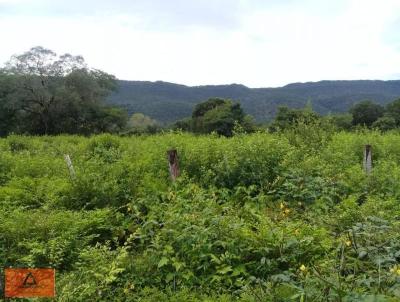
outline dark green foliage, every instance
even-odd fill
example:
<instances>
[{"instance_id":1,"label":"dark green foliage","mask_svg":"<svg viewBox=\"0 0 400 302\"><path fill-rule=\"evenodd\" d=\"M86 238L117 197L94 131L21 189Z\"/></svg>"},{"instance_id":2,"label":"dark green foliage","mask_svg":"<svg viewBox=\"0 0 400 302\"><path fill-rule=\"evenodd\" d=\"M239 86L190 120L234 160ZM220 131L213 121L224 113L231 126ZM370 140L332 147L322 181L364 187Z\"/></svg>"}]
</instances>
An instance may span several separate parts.
<instances>
[{"instance_id":1,"label":"dark green foliage","mask_svg":"<svg viewBox=\"0 0 400 302\"><path fill-rule=\"evenodd\" d=\"M194 119L194 131L201 133L208 133L215 132L220 135L228 136L232 136L235 123L242 124L244 116L239 104L226 103L226 104L216 107L208 111L202 116L198 117Z\"/></svg>"},{"instance_id":2,"label":"dark green foliage","mask_svg":"<svg viewBox=\"0 0 400 302\"><path fill-rule=\"evenodd\" d=\"M278 111L276 115L275 119L270 128L273 130L282 130L290 128L295 127L300 123L309 124L313 124L319 119L319 115L310 108L300 109L291 109L285 106L281 106L283 107L278 107Z\"/></svg>"},{"instance_id":3,"label":"dark green foliage","mask_svg":"<svg viewBox=\"0 0 400 302\"><path fill-rule=\"evenodd\" d=\"M384 113L384 108L380 105L376 104L371 101L365 101L358 103L351 108L350 111L353 117L352 121L353 125L364 125L370 127L374 122L378 120L378 118L382 117Z\"/></svg>"},{"instance_id":4,"label":"dark green foliage","mask_svg":"<svg viewBox=\"0 0 400 302\"><path fill-rule=\"evenodd\" d=\"M394 119L395 123L395 126L398 127L400 126L400 99L398 99L386 105L385 112L386 110L386 115L391 118Z\"/></svg>"},{"instance_id":5,"label":"dark green foliage","mask_svg":"<svg viewBox=\"0 0 400 302\"><path fill-rule=\"evenodd\" d=\"M216 98L211 98L211 99L196 105L192 113L192 117L193 119L202 117L209 111L214 109L218 107L226 104L226 102L224 99Z\"/></svg>"},{"instance_id":6,"label":"dark green foliage","mask_svg":"<svg viewBox=\"0 0 400 302\"><path fill-rule=\"evenodd\" d=\"M372 124L373 129L374 128L375 128L385 131L391 130L396 128L398 124L396 122L395 118L394 118L390 116L384 116L379 118Z\"/></svg>"},{"instance_id":7,"label":"dark green foliage","mask_svg":"<svg viewBox=\"0 0 400 302\"><path fill-rule=\"evenodd\" d=\"M0 136L3 136L13 131L17 127L16 110L8 101L7 103L7 98L8 94L14 92L13 81L6 75L0 70Z\"/></svg>"},{"instance_id":8,"label":"dark green foliage","mask_svg":"<svg viewBox=\"0 0 400 302\"><path fill-rule=\"evenodd\" d=\"M395 102L390 103L384 108L381 106L370 101L364 101L356 104L350 109L350 113L346 114L338 114L322 117L312 110L311 106L306 107L303 109L292 109L285 106L279 108L276 116L273 122L268 126L271 131L284 130L292 130L300 127L316 125L329 131L338 130L353 130L363 126L370 127L384 131L392 130L398 128L400 124L400 114L398 117L398 110L400 113L400 100L393 101Z\"/></svg>"},{"instance_id":9,"label":"dark green foliage","mask_svg":"<svg viewBox=\"0 0 400 302\"><path fill-rule=\"evenodd\" d=\"M118 132L125 126L127 119L126 113L121 109L107 107L103 103L106 98L116 87L116 82L114 77L101 71L88 68L80 56L63 55L58 57L54 52L40 47L36 47L21 55L14 56L0 72L0 135L6 135L12 133L47 134L73 133L80 134L89 134L103 132Z\"/></svg>"},{"instance_id":10,"label":"dark green foliage","mask_svg":"<svg viewBox=\"0 0 400 302\"><path fill-rule=\"evenodd\" d=\"M242 107L245 113L254 116L256 122L264 122L271 121L275 115L279 106L287 106L291 108L303 108L310 99L317 114L325 115L331 113L340 113L347 112L355 103L368 99L374 100L379 104L384 105L400 96L400 81L324 81L312 83L297 83L277 88L249 88L238 84L227 85L190 87L171 83L161 82L118 81L119 90L110 96L109 103L124 107L130 114L140 112L165 124L169 124L191 115L195 106L206 99L213 98L232 99L240 101Z\"/></svg>"},{"instance_id":11,"label":"dark green foliage","mask_svg":"<svg viewBox=\"0 0 400 302\"><path fill-rule=\"evenodd\" d=\"M349 114L338 114L327 116L326 119L332 123L338 130L350 130L352 127L353 126L352 121L353 119L352 114L348 113Z\"/></svg>"},{"instance_id":12,"label":"dark green foliage","mask_svg":"<svg viewBox=\"0 0 400 302\"><path fill-rule=\"evenodd\" d=\"M188 132L192 131L193 126L192 122L192 118L184 118L186 119L178 120L178 121L174 123L172 128L176 130L182 130Z\"/></svg>"},{"instance_id":13,"label":"dark green foliage","mask_svg":"<svg viewBox=\"0 0 400 302\"><path fill-rule=\"evenodd\" d=\"M233 135L235 127L240 127L245 131L251 132L253 129L250 119L245 119L245 115L239 103L235 103L230 100L226 100L218 98L212 98L195 106L193 111L191 120L183 120L176 123L174 127L183 130L189 130L196 133L201 133L205 134L215 132L215 133L229 137Z\"/></svg>"}]
</instances>

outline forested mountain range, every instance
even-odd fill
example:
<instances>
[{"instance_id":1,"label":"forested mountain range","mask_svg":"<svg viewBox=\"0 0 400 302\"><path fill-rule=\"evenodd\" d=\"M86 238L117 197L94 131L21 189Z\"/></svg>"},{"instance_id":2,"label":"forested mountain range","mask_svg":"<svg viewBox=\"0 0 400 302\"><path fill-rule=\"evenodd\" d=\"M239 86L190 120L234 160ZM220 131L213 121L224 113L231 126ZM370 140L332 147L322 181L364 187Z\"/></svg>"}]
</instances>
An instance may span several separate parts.
<instances>
[{"instance_id":1,"label":"forested mountain range","mask_svg":"<svg viewBox=\"0 0 400 302\"><path fill-rule=\"evenodd\" d=\"M141 112L163 123L170 123L191 115L194 105L213 97L229 98L240 102L246 113L251 114L259 122L270 120L274 115L278 106L285 105L294 108L304 107L310 100L314 110L322 114L346 112L354 103L364 100L371 100L377 103L385 104L400 97L400 80L390 81L374 81L368 80L346 81L326 81L290 84L280 88L250 88L239 84L208 86L188 86L164 82L124 81L118 81L119 89L110 96L109 102L126 108L129 113Z\"/></svg>"}]
</instances>

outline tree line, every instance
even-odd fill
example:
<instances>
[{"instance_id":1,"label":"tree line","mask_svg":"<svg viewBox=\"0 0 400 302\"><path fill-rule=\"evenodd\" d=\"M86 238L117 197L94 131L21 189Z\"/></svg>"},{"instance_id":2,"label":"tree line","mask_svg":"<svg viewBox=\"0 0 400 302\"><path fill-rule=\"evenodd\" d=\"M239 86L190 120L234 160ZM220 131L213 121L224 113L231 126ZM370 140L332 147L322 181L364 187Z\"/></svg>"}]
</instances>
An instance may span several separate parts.
<instances>
[{"instance_id":1,"label":"tree line","mask_svg":"<svg viewBox=\"0 0 400 302\"><path fill-rule=\"evenodd\" d=\"M311 124L323 122L332 126L339 130L349 130L362 126L386 131L400 127L400 99L393 101L384 107L371 101L364 101L354 105L347 113L322 116L312 110L311 103L301 109L295 109L284 106L278 108L274 120L266 124L256 124L251 116L245 114L240 104L229 99L212 98L196 105L191 116L168 126L162 125L150 117L138 112L129 117L125 109L108 105L105 100L117 87L116 77L105 72L88 67L83 57L66 54L60 56L51 50L40 47L35 47L20 55L14 55L0 70L0 136L5 136L10 134L55 135L63 133L87 135L106 132L124 134L153 134L165 129L178 129L200 134L215 133L228 137L237 132L251 133L258 130L279 131L294 127L301 123Z\"/></svg>"},{"instance_id":2,"label":"tree line","mask_svg":"<svg viewBox=\"0 0 400 302\"><path fill-rule=\"evenodd\" d=\"M348 112L339 114L330 114L323 116L314 111L310 102L303 108L290 108L286 106L279 106L274 119L270 122L262 124L256 124L251 116L245 115L239 103L228 100L213 98L194 107L192 117L176 122L174 126L176 128L196 133L209 133L214 132L221 135L228 136L232 136L236 131L248 133L258 131L267 131L272 132L283 131L297 127L301 124L314 125L340 131L341 130L351 131L363 127L385 131L400 128L400 99L394 101L388 104L384 107L380 105L368 100L357 103L350 108Z\"/></svg>"},{"instance_id":3,"label":"tree line","mask_svg":"<svg viewBox=\"0 0 400 302\"><path fill-rule=\"evenodd\" d=\"M368 100L362 101L352 106L348 112L340 114L329 114L325 116L322 116L312 110L311 102L305 108L299 109L293 109L285 106L279 107L274 120L265 127L272 131L284 130L289 128L296 127L299 123L312 124L323 122L326 125L330 125L334 127L338 130L353 130L362 127L384 131L400 128L400 98L389 103L385 107Z\"/></svg>"}]
</instances>

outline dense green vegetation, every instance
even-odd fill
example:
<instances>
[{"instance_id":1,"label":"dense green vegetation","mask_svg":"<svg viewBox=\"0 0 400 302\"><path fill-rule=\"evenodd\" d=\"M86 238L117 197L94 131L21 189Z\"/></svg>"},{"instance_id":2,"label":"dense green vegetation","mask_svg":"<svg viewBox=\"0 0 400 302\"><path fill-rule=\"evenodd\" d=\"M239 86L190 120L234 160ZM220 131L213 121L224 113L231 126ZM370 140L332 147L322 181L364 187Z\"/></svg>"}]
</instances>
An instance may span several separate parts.
<instances>
[{"instance_id":1,"label":"dense green vegetation","mask_svg":"<svg viewBox=\"0 0 400 302\"><path fill-rule=\"evenodd\" d=\"M205 134L214 133L228 137L232 136L235 130L241 129L242 132L250 132L254 131L255 127L251 116L245 115L240 103L236 103L228 100L217 98L212 98L204 102L197 104L193 110L192 117L184 119L175 123L175 128L196 133Z\"/></svg>"},{"instance_id":2,"label":"dense green vegetation","mask_svg":"<svg viewBox=\"0 0 400 302\"><path fill-rule=\"evenodd\" d=\"M230 139L213 135L197 136L177 132L137 137L123 137L104 135L87 138L76 136L32 137L16 136L0 139L0 267L14 266L51 267L57 268L57 301L398 301L400 297L400 202L400 135L396 132L383 133L367 130L350 133L329 131L299 121L297 127L274 133L237 134ZM180 158L181 177L173 184L169 178L166 151L176 147ZM363 146L368 143L372 145L374 167L371 175L366 175L362 168ZM63 158L64 153L71 156L77 176L71 178Z\"/></svg>"},{"instance_id":3,"label":"dense green vegetation","mask_svg":"<svg viewBox=\"0 0 400 302\"><path fill-rule=\"evenodd\" d=\"M340 82L341 91L332 82L287 85L284 90L249 89L241 85L194 88L202 98L193 102L187 87L177 100L187 98L177 112L174 104L161 98L157 108L167 122L175 122L172 132L161 128L156 111L148 115L145 107L129 116L123 110L105 105L105 99L116 87L116 80L112 75L87 67L82 57L67 55L59 56L47 49L36 47L21 55L15 56L0 70L0 136L5 136L0 141L0 267L54 267L57 271L57 301L400 301L400 202L400 103L397 82L355 82L358 88L368 83L368 89L354 97L350 82ZM171 148L178 149L181 174L175 183L170 179L165 151ZM373 172L367 175L362 166L363 146L371 143L373 152ZM164 83L155 83L154 93L176 97ZM252 107L258 120L274 118L270 123L256 125L245 110ZM70 174L64 161L65 153L72 157L75 173ZM276 102L258 102L269 92L274 97L276 91L283 99L275 98ZM360 95L383 102L386 107L368 100L352 105ZM340 106L327 100L321 93L342 100ZM372 94L381 87L385 85L384 97ZM321 115L328 112L327 108L349 113ZM123 137L111 134L93 135L105 132L123 134ZM210 97L212 92L225 98ZM42 136L21 136L16 134L29 134ZM176 122L181 115L188 118Z\"/></svg>"},{"instance_id":4,"label":"dense green vegetation","mask_svg":"<svg viewBox=\"0 0 400 302\"><path fill-rule=\"evenodd\" d=\"M169 124L191 115L195 105L208 99L216 97L235 100L240 102L246 114L252 115L257 122L271 121L274 117L279 106L287 106L293 108L303 108L311 99L315 111L321 115L341 113L348 111L355 103L366 100L373 100L379 104L384 105L400 97L400 81L324 81L312 83L296 83L277 88L249 88L245 86L236 84L230 85L204 86L190 87L171 83L161 82L118 81L119 89L112 94L109 99L110 104L122 106L131 114L139 112L149 116L163 124Z\"/></svg>"},{"instance_id":5,"label":"dense green vegetation","mask_svg":"<svg viewBox=\"0 0 400 302\"><path fill-rule=\"evenodd\" d=\"M363 127L385 131L397 129L400 127L400 98L389 103L384 107L371 101L363 101L358 103L351 107L348 113L322 116L314 111L310 101L303 109L295 109L284 106L280 106L274 119L272 122L263 127L273 132L293 128L303 124L312 125L332 130L347 130L352 131L362 129Z\"/></svg>"}]
</instances>

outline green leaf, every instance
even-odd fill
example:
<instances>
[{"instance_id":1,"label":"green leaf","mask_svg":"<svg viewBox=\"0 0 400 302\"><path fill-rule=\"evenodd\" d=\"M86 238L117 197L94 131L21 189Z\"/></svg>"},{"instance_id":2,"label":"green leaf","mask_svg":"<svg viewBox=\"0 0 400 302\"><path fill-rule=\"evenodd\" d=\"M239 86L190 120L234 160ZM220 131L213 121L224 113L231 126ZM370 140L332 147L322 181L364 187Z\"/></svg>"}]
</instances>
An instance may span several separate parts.
<instances>
[{"instance_id":1,"label":"green leaf","mask_svg":"<svg viewBox=\"0 0 400 302\"><path fill-rule=\"evenodd\" d=\"M158 268L160 268L168 264L169 263L169 259L166 257L162 257L158 264Z\"/></svg>"},{"instance_id":2,"label":"green leaf","mask_svg":"<svg viewBox=\"0 0 400 302\"><path fill-rule=\"evenodd\" d=\"M168 273L166 277L166 282L168 282L172 281L175 275L174 273Z\"/></svg>"},{"instance_id":3,"label":"green leaf","mask_svg":"<svg viewBox=\"0 0 400 302\"><path fill-rule=\"evenodd\" d=\"M224 275L232 271L232 267L230 266L225 266L225 267L218 269L218 273Z\"/></svg>"}]
</instances>

